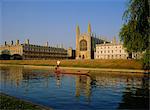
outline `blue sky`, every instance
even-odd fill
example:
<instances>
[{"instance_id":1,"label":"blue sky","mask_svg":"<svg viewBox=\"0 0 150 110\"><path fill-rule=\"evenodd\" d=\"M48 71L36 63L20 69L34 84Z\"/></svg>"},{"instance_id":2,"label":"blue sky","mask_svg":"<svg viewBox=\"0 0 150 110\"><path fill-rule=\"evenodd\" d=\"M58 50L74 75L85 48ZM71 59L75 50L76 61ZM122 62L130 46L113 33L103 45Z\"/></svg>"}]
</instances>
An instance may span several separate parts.
<instances>
[{"instance_id":1,"label":"blue sky","mask_svg":"<svg viewBox=\"0 0 150 110\"><path fill-rule=\"evenodd\" d=\"M93 32L100 36L105 37L110 40L115 36L119 37L118 36L119 31L123 23L122 18L123 13L126 9L127 1L125 0L71 0L17 0L2 0L0 4L0 25L1 23L0 29L1 43L4 43L4 41L9 41L19 39L22 44L25 39L29 38L31 43L35 44L44 45L47 40L51 46L55 46L58 44L62 44L66 47L72 46L71 47L75 48L75 33L76 25L79 24L81 33L87 31L88 23L91 23L92 31Z\"/></svg>"}]
</instances>

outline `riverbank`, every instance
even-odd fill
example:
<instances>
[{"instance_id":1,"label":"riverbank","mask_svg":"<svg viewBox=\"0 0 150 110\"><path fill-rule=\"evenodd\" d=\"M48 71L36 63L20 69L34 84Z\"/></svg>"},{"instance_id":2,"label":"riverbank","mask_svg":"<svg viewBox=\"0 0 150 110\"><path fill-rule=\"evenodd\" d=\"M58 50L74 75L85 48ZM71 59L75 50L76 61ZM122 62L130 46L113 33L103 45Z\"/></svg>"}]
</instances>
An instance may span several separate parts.
<instances>
[{"instance_id":1,"label":"riverbank","mask_svg":"<svg viewBox=\"0 0 150 110\"><path fill-rule=\"evenodd\" d=\"M52 110L52 109L41 105L35 104L31 102L16 98L17 97L10 96L3 93L0 93L0 109L3 110L17 110L15 109L20 110Z\"/></svg>"},{"instance_id":2,"label":"riverbank","mask_svg":"<svg viewBox=\"0 0 150 110\"><path fill-rule=\"evenodd\" d=\"M142 65L140 61L134 60L61 60L61 67L70 67L87 68L91 68L98 69L102 68L113 69L127 69L138 70L142 70ZM0 60L0 63L3 64L20 65L26 65L43 66L55 66L57 60Z\"/></svg>"},{"instance_id":3,"label":"riverbank","mask_svg":"<svg viewBox=\"0 0 150 110\"><path fill-rule=\"evenodd\" d=\"M70 70L75 72L79 70L84 71L89 71L90 74L99 73L106 72L110 72L108 73L113 72L115 72L120 74L121 71L121 74L132 73L137 73L135 74L139 73L140 74L146 72L144 70L132 69L118 69L104 68L91 68L77 67L59 67L63 70ZM0 67L5 67L9 66L14 67L18 67L19 66L20 67L34 69L45 69L50 71L53 72L55 68L55 66L45 66L31 65L23 65L9 64L0 64Z\"/></svg>"}]
</instances>

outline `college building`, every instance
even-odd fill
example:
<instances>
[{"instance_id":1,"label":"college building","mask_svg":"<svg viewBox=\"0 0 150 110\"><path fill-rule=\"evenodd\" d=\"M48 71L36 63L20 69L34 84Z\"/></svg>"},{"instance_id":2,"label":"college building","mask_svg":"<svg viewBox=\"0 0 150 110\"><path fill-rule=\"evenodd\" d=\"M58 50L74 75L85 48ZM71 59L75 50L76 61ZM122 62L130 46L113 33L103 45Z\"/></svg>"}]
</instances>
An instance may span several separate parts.
<instances>
[{"instance_id":1,"label":"college building","mask_svg":"<svg viewBox=\"0 0 150 110\"><path fill-rule=\"evenodd\" d=\"M110 43L105 43L105 42L102 44L96 44L96 46L95 59L128 59L129 55L126 51L124 47L123 48L123 44L119 43L116 43L116 38L114 37L113 41Z\"/></svg>"},{"instance_id":2,"label":"college building","mask_svg":"<svg viewBox=\"0 0 150 110\"><path fill-rule=\"evenodd\" d=\"M7 44L7 43L5 40L5 44L0 46L0 52L1 56L3 54L7 55L6 54L13 56L14 55L18 55L22 58L21 59L27 60L34 59L66 59L68 57L67 50L62 47L52 47L48 46L48 42L43 46L30 44L29 41L29 39L28 39L24 42L26 43L20 44L18 39L17 41L16 39L16 43L15 44L12 40L10 44Z\"/></svg>"},{"instance_id":3,"label":"college building","mask_svg":"<svg viewBox=\"0 0 150 110\"><path fill-rule=\"evenodd\" d=\"M78 25L77 24L76 31L76 59L94 59L94 54L96 46L96 44L100 44L104 42L108 42L106 41L96 37L97 36L93 33L92 33L91 29L91 25L89 23L88 25L88 32L86 33L80 33L80 29Z\"/></svg>"}]
</instances>

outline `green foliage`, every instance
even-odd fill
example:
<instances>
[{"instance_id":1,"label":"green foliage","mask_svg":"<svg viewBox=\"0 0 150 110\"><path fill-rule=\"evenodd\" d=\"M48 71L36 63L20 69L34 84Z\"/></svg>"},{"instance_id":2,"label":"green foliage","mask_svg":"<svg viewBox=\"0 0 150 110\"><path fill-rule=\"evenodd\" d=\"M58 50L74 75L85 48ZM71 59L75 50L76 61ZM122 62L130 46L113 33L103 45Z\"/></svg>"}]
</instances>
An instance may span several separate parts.
<instances>
[{"instance_id":1,"label":"green foliage","mask_svg":"<svg viewBox=\"0 0 150 110\"><path fill-rule=\"evenodd\" d=\"M150 50L147 50L144 54L144 56L142 60L143 65L143 69L148 70L150 70Z\"/></svg>"},{"instance_id":2,"label":"green foliage","mask_svg":"<svg viewBox=\"0 0 150 110\"><path fill-rule=\"evenodd\" d=\"M10 60L11 55L7 54L0 54L0 60Z\"/></svg>"},{"instance_id":3,"label":"green foliage","mask_svg":"<svg viewBox=\"0 0 150 110\"><path fill-rule=\"evenodd\" d=\"M36 106L30 103L25 102L21 100L17 99L13 97L8 96L3 94L0 94L0 106L1 110L16 110L14 109L19 110L41 110L41 109L37 107L39 106Z\"/></svg>"},{"instance_id":4,"label":"green foliage","mask_svg":"<svg viewBox=\"0 0 150 110\"><path fill-rule=\"evenodd\" d=\"M125 12L123 17L125 21L125 22L119 34L121 41L125 42L124 43L124 45L127 49L127 51L132 52L140 52L144 51L148 48L149 44L150 32L150 24L149 9L149 5L148 0L130 0L128 6L128 8Z\"/></svg>"},{"instance_id":5,"label":"green foliage","mask_svg":"<svg viewBox=\"0 0 150 110\"><path fill-rule=\"evenodd\" d=\"M149 51L148 51L150 48L150 23L149 6L150 2L147 0L130 0L128 5L128 9L125 12L123 17L125 21L125 22L119 34L120 38L120 40L124 42L124 47L126 47L128 52L141 52L146 51L145 55L143 57L143 68L145 69L149 69Z\"/></svg>"}]
</instances>

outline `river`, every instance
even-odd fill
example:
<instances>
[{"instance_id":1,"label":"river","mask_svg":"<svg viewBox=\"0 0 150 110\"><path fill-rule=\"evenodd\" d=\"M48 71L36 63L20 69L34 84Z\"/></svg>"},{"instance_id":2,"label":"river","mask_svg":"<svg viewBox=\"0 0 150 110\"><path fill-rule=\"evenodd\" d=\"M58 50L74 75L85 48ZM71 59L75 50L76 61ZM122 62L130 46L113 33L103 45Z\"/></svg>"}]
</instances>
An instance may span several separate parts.
<instances>
[{"instance_id":1,"label":"river","mask_svg":"<svg viewBox=\"0 0 150 110\"><path fill-rule=\"evenodd\" d=\"M107 72L101 72L98 74L94 74L89 76L85 75L77 75L57 74L50 70L40 69L35 69L22 67L0 66L0 92L26 100L49 107L53 108L55 110L89 110L112 109L149 109L149 92L150 88L149 83L149 75L143 75L139 76L137 75L120 75Z\"/></svg>"}]
</instances>

